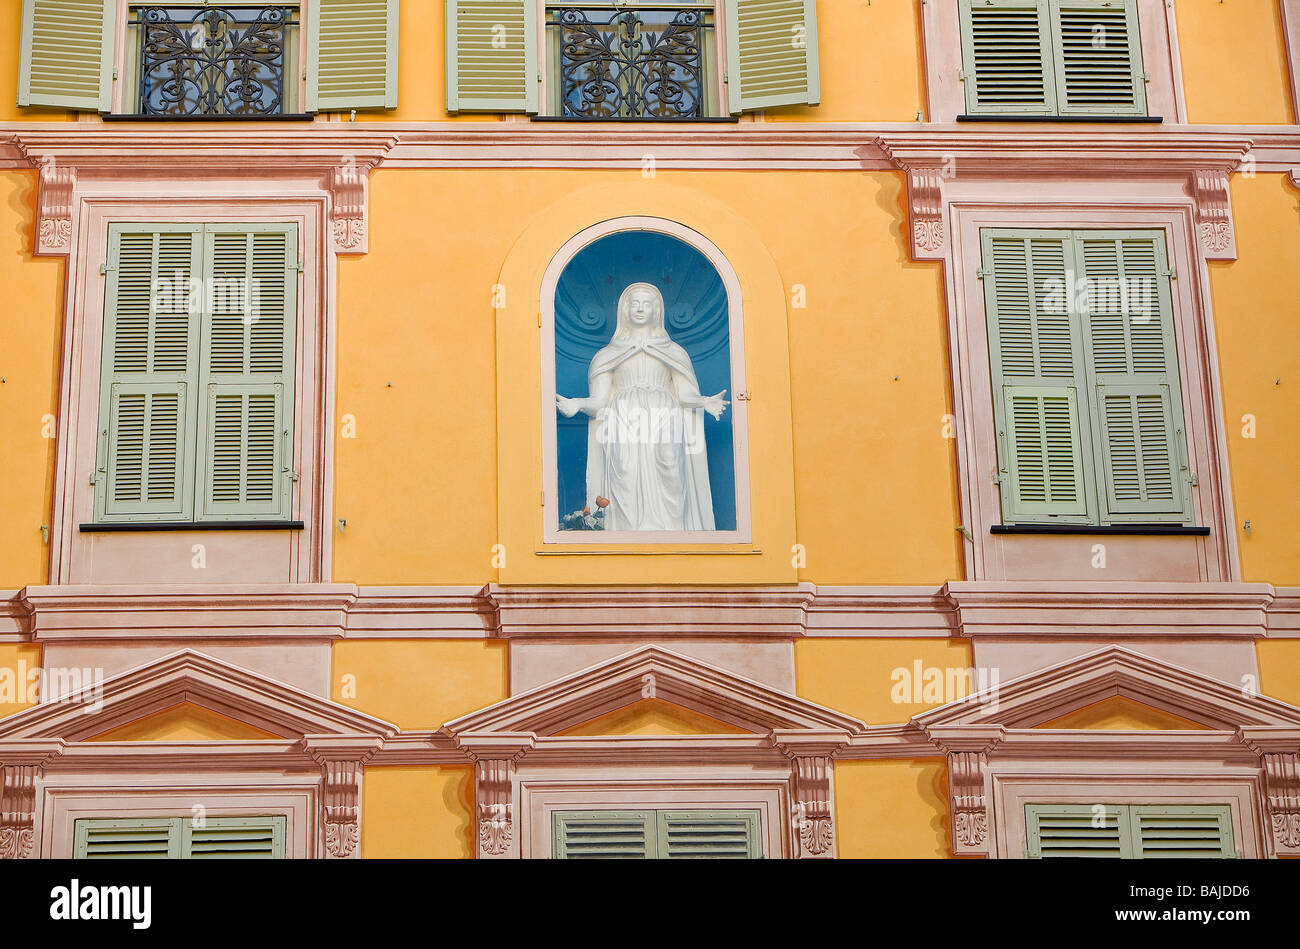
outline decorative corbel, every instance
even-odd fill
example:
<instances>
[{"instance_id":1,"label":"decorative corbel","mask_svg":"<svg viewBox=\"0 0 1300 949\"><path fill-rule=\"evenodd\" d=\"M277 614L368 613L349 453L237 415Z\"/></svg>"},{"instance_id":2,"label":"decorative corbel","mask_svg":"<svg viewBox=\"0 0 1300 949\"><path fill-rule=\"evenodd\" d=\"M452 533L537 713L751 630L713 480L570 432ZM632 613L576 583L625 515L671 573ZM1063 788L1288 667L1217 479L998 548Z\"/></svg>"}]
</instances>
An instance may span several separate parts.
<instances>
[{"instance_id":1,"label":"decorative corbel","mask_svg":"<svg viewBox=\"0 0 1300 949\"><path fill-rule=\"evenodd\" d=\"M368 252L368 186L370 166L350 158L330 170L328 184L331 197L330 222L333 246L337 254L364 254Z\"/></svg>"},{"instance_id":2,"label":"decorative corbel","mask_svg":"<svg viewBox=\"0 0 1300 949\"><path fill-rule=\"evenodd\" d=\"M35 253L39 255L68 255L71 247L73 194L76 184L76 172L73 166L58 166L53 156L46 155L39 162L39 188Z\"/></svg>"},{"instance_id":3,"label":"decorative corbel","mask_svg":"<svg viewBox=\"0 0 1300 949\"><path fill-rule=\"evenodd\" d=\"M1242 741L1260 756L1264 776L1268 813L1266 818L1271 829L1273 845L1278 855L1300 855L1300 737L1291 729L1272 730L1267 726L1246 726L1241 729Z\"/></svg>"},{"instance_id":4,"label":"decorative corbel","mask_svg":"<svg viewBox=\"0 0 1300 949\"><path fill-rule=\"evenodd\" d=\"M308 736L305 740L307 750L322 768L322 795L321 822L327 859L360 858L360 805L361 785L365 762L378 750L382 743L379 738L362 739L334 736Z\"/></svg>"},{"instance_id":5,"label":"decorative corbel","mask_svg":"<svg viewBox=\"0 0 1300 949\"><path fill-rule=\"evenodd\" d=\"M912 237L912 255L915 260L943 259L946 249L946 230L943 216L944 208L943 183L945 170L940 166L907 167L909 209Z\"/></svg>"},{"instance_id":6,"label":"decorative corbel","mask_svg":"<svg viewBox=\"0 0 1300 949\"><path fill-rule=\"evenodd\" d=\"M992 848L990 830L992 825L987 794L988 753L1004 738L1002 726L953 726L933 726L927 733L947 757L950 804L950 824L954 854L989 856Z\"/></svg>"},{"instance_id":7,"label":"decorative corbel","mask_svg":"<svg viewBox=\"0 0 1300 949\"><path fill-rule=\"evenodd\" d=\"M533 745L534 740L531 734L496 733L458 736L457 743L475 761L475 794L476 814L475 835L478 858L497 859L519 856L519 845L515 815L514 788L515 764Z\"/></svg>"},{"instance_id":8,"label":"decorative corbel","mask_svg":"<svg viewBox=\"0 0 1300 949\"><path fill-rule=\"evenodd\" d=\"M36 783L43 776L46 763L61 752L62 741L51 742L37 742L20 750L7 750L2 754L3 763L0 767L0 859L28 859L35 855L35 842Z\"/></svg>"},{"instance_id":9,"label":"decorative corbel","mask_svg":"<svg viewBox=\"0 0 1300 949\"><path fill-rule=\"evenodd\" d=\"M837 855L832 804L833 755L848 744L849 735L837 732L778 731L773 733L774 744L792 760L791 781L792 855L797 859L829 859Z\"/></svg>"},{"instance_id":10,"label":"decorative corbel","mask_svg":"<svg viewBox=\"0 0 1300 949\"><path fill-rule=\"evenodd\" d=\"M1220 168L1193 171L1190 179L1189 190L1194 199L1197 231L1203 254L1209 260L1237 260L1237 253L1229 190L1229 169Z\"/></svg>"}]
</instances>

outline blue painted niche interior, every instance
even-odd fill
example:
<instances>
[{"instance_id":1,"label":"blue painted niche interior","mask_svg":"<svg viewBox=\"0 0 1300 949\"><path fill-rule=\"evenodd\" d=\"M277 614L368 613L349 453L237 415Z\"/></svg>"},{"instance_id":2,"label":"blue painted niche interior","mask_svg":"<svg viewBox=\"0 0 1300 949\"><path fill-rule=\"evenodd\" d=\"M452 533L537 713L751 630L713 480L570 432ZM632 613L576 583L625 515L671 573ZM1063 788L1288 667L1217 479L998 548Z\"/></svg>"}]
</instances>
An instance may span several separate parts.
<instances>
[{"instance_id":1,"label":"blue painted niche interior","mask_svg":"<svg viewBox=\"0 0 1300 949\"><path fill-rule=\"evenodd\" d=\"M589 396L587 372L592 358L614 335L618 300L626 286L640 281L655 284L664 296L667 333L690 355L702 394L712 395L725 389L730 405L720 421L705 414L705 437L716 530L736 530L733 415L735 394L732 390L728 299L722 279L708 259L691 245L668 235L649 231L629 231L610 234L585 247L568 263L557 284L555 302L555 349L557 392L567 397ZM582 414L568 420L556 412L558 485L561 516L581 510L585 506L588 417Z\"/></svg>"}]
</instances>

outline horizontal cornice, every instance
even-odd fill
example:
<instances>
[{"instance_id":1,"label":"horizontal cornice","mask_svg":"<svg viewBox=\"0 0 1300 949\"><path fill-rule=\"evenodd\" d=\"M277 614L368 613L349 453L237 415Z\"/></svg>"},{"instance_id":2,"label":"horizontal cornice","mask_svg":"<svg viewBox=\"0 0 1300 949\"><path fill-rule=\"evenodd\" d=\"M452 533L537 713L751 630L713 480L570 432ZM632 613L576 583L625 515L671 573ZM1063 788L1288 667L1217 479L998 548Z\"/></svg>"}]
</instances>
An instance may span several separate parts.
<instances>
[{"instance_id":1,"label":"horizontal cornice","mask_svg":"<svg viewBox=\"0 0 1300 949\"><path fill-rule=\"evenodd\" d=\"M992 174L1023 168L1109 177L1183 172L1210 167L1232 168L1248 156L1255 171L1287 171L1300 166L1300 126L1231 126L1165 125L1158 129L1087 125L1026 128L1024 124L752 123L708 127L663 125L602 128L514 122L454 123L260 123L255 127L180 127L159 123L0 123L0 167L34 167L47 158L78 167L80 172L239 175L331 167L348 158L367 167L416 168L470 167L640 168L648 155L662 169L770 169L837 170L887 169L925 162L968 161Z\"/></svg>"},{"instance_id":2,"label":"horizontal cornice","mask_svg":"<svg viewBox=\"0 0 1300 949\"><path fill-rule=\"evenodd\" d=\"M0 641L174 641L180 644L221 641L477 638L558 642L675 639L787 642L808 637L852 638L1129 639L1207 639L1300 638L1300 590L1259 583L990 582L956 581L937 587L840 587L803 583L786 586L676 587L359 587L351 584L34 586L0 595Z\"/></svg>"}]
</instances>

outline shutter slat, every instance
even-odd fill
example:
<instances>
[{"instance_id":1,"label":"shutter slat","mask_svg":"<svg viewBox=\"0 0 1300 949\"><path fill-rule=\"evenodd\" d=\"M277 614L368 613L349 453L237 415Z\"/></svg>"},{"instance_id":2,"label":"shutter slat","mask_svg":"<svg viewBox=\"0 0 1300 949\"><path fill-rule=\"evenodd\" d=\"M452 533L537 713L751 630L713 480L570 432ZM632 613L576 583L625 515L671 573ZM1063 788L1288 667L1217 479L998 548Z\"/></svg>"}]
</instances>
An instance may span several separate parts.
<instances>
[{"instance_id":1,"label":"shutter slat","mask_svg":"<svg viewBox=\"0 0 1300 949\"><path fill-rule=\"evenodd\" d=\"M49 106L91 111L108 111L111 107L112 81L117 11L117 0L23 0L18 95L19 106Z\"/></svg>"},{"instance_id":2,"label":"shutter slat","mask_svg":"<svg viewBox=\"0 0 1300 949\"><path fill-rule=\"evenodd\" d=\"M397 107L398 0L310 0L308 8L308 67L307 112Z\"/></svg>"}]
</instances>

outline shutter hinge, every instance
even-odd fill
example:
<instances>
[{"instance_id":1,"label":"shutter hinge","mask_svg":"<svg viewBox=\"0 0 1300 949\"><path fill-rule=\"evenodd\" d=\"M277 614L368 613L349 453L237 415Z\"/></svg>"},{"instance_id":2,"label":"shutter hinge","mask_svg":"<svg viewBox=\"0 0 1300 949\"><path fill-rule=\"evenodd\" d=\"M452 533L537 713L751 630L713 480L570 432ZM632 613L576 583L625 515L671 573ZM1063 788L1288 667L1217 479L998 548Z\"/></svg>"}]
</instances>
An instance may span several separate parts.
<instances>
[{"instance_id":1,"label":"shutter hinge","mask_svg":"<svg viewBox=\"0 0 1300 949\"><path fill-rule=\"evenodd\" d=\"M300 478L300 472L286 467L283 469L284 473L288 474L290 480L294 482L298 482Z\"/></svg>"},{"instance_id":2,"label":"shutter hinge","mask_svg":"<svg viewBox=\"0 0 1300 949\"><path fill-rule=\"evenodd\" d=\"M991 269L979 268L976 272L977 279L983 280L988 276L993 276L993 270Z\"/></svg>"},{"instance_id":3,"label":"shutter hinge","mask_svg":"<svg viewBox=\"0 0 1300 949\"><path fill-rule=\"evenodd\" d=\"M545 507L545 494L544 490L540 492L540 506Z\"/></svg>"},{"instance_id":4,"label":"shutter hinge","mask_svg":"<svg viewBox=\"0 0 1300 949\"><path fill-rule=\"evenodd\" d=\"M117 81L119 77L118 71L115 67L112 72L112 80Z\"/></svg>"},{"instance_id":5,"label":"shutter hinge","mask_svg":"<svg viewBox=\"0 0 1300 949\"><path fill-rule=\"evenodd\" d=\"M117 270L117 268L110 266L106 263L101 263L99 271L102 276L106 275L109 273Z\"/></svg>"},{"instance_id":6,"label":"shutter hinge","mask_svg":"<svg viewBox=\"0 0 1300 949\"><path fill-rule=\"evenodd\" d=\"M1189 471L1188 475L1189 481L1190 486L1199 486L1199 481L1197 473L1194 471Z\"/></svg>"},{"instance_id":7,"label":"shutter hinge","mask_svg":"<svg viewBox=\"0 0 1300 949\"><path fill-rule=\"evenodd\" d=\"M1177 271L1176 267L1171 267L1171 268L1161 271L1161 275L1169 277L1171 279L1177 279Z\"/></svg>"},{"instance_id":8,"label":"shutter hinge","mask_svg":"<svg viewBox=\"0 0 1300 949\"><path fill-rule=\"evenodd\" d=\"M959 68L958 72L958 76L959 80L964 82L969 80L970 74L964 69Z\"/></svg>"},{"instance_id":9,"label":"shutter hinge","mask_svg":"<svg viewBox=\"0 0 1300 949\"><path fill-rule=\"evenodd\" d=\"M1140 77L1144 82L1151 82L1151 74L1144 71Z\"/></svg>"},{"instance_id":10,"label":"shutter hinge","mask_svg":"<svg viewBox=\"0 0 1300 949\"><path fill-rule=\"evenodd\" d=\"M300 273L304 272L305 269L303 261L300 259L297 263L297 271Z\"/></svg>"}]
</instances>

